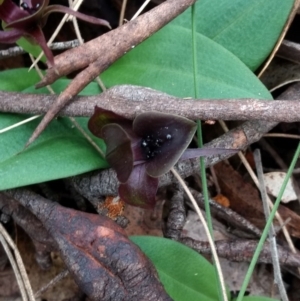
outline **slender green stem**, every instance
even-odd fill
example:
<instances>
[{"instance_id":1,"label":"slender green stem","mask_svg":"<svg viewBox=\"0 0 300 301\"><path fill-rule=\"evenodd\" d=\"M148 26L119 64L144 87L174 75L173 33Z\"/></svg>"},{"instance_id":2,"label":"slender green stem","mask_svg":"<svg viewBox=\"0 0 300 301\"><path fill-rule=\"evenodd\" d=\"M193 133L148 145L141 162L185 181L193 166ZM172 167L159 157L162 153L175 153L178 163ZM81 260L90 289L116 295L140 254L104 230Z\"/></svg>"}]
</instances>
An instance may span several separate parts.
<instances>
[{"instance_id":1,"label":"slender green stem","mask_svg":"<svg viewBox=\"0 0 300 301\"><path fill-rule=\"evenodd\" d=\"M198 74L197 50L196 33L196 3L192 7L192 35L193 67L194 89L195 98L198 99L199 97ZM203 157L200 158L202 187L202 191L204 199L206 216L208 227L213 239L213 231L211 214L210 210L207 186L206 174L205 165ZM199 148L203 147L202 130L201 123L198 119L197 124L197 140Z\"/></svg>"},{"instance_id":2,"label":"slender green stem","mask_svg":"<svg viewBox=\"0 0 300 301\"><path fill-rule=\"evenodd\" d=\"M279 193L275 202L275 203L265 227L258 244L250 264L238 296L236 300L237 301L242 301L242 299L244 295L250 280L252 274L263 246L266 239L268 235L269 230L274 218L276 212L278 208L283 194L289 179L290 178L293 171L296 163L300 154L300 143L299 143L292 161L285 177Z\"/></svg>"},{"instance_id":3,"label":"slender green stem","mask_svg":"<svg viewBox=\"0 0 300 301\"><path fill-rule=\"evenodd\" d=\"M200 168L201 176L202 188L202 192L204 200L205 209L207 222L210 233L213 239L214 239L213 229L212 222L211 213L210 209L208 192L207 185L207 181L205 165L204 158L200 156ZM201 121L197 120L197 138L198 146L199 148L203 147L202 130Z\"/></svg>"},{"instance_id":4,"label":"slender green stem","mask_svg":"<svg viewBox=\"0 0 300 301\"><path fill-rule=\"evenodd\" d=\"M196 3L192 7L192 13L191 17L192 21L192 45L193 67L194 89L194 95L197 100L199 96L198 75L197 48L196 25ZM204 158L202 156L200 159L200 166L202 186L202 192L204 200L206 217L207 224L211 239L212 244L214 244L214 239L212 221L209 203L206 174ZM218 271L217 263L214 259L216 276L218 280L218 286L219 300L227 301L226 291L224 291L225 286L224 281L223 275L221 270ZM197 122L197 140L199 148L203 147L203 142L201 122L199 119Z\"/></svg>"},{"instance_id":5,"label":"slender green stem","mask_svg":"<svg viewBox=\"0 0 300 301\"><path fill-rule=\"evenodd\" d=\"M193 65L193 71L194 87L194 91L195 97L196 99L199 95L198 78L197 68L198 66L197 57L197 51L196 32L196 4L193 4L191 10L192 14L191 18L192 20L192 47Z\"/></svg>"}]
</instances>

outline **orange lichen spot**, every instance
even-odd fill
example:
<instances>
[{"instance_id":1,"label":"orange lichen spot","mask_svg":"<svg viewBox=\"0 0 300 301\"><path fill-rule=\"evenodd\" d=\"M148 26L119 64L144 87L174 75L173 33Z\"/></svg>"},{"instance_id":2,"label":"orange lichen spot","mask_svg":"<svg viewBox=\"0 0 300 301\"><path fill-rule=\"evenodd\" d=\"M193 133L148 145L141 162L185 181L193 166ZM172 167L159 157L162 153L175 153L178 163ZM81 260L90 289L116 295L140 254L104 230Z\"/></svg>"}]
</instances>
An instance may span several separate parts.
<instances>
[{"instance_id":1,"label":"orange lichen spot","mask_svg":"<svg viewBox=\"0 0 300 301\"><path fill-rule=\"evenodd\" d=\"M108 217L114 220L115 219L122 214L125 206L125 202L118 196L115 197L111 196L107 196L104 202L100 207L103 209L107 209L108 213L107 214Z\"/></svg>"},{"instance_id":2,"label":"orange lichen spot","mask_svg":"<svg viewBox=\"0 0 300 301\"><path fill-rule=\"evenodd\" d=\"M229 199L223 195L221 194L217 194L216 196L212 198L214 200L221 205L225 207L229 207L230 205Z\"/></svg>"}]
</instances>

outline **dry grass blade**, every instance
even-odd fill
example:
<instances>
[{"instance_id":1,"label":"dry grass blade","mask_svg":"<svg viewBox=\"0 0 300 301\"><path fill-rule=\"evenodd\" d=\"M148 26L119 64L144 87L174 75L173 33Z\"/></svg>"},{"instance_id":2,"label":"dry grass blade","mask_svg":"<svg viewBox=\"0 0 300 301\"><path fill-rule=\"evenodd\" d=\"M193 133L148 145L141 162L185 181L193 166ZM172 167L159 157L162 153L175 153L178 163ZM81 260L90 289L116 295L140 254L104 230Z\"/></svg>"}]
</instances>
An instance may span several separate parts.
<instances>
[{"instance_id":1,"label":"dry grass blade","mask_svg":"<svg viewBox=\"0 0 300 301\"><path fill-rule=\"evenodd\" d=\"M0 134L4 133L5 132L9 131L15 128L25 124L34 120L40 117L40 115L35 115L37 116L33 116L17 123L13 124L10 126L4 128L0 130Z\"/></svg>"},{"instance_id":2,"label":"dry grass blade","mask_svg":"<svg viewBox=\"0 0 300 301\"><path fill-rule=\"evenodd\" d=\"M26 270L19 252L16 246L5 229L0 222L0 241L2 244L6 252L14 271L16 276L17 282L19 286L23 301L35 301L35 298L27 275ZM9 247L13 250L15 255L15 260L13 257L9 248Z\"/></svg>"},{"instance_id":3,"label":"dry grass blade","mask_svg":"<svg viewBox=\"0 0 300 301\"><path fill-rule=\"evenodd\" d=\"M127 5L127 0L123 0L120 14L119 21L119 25L120 27L123 23L124 18Z\"/></svg>"}]
</instances>

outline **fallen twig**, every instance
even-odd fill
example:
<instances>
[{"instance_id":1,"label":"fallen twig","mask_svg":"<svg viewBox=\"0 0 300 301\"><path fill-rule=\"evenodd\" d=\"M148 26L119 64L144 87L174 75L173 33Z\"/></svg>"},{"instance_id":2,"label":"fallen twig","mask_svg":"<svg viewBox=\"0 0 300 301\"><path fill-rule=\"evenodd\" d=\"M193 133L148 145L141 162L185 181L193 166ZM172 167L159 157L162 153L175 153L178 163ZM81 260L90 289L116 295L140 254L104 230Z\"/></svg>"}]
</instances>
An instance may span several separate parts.
<instances>
[{"instance_id":1,"label":"fallen twig","mask_svg":"<svg viewBox=\"0 0 300 301\"><path fill-rule=\"evenodd\" d=\"M232 261L241 262L250 262L252 258L258 242L255 240L248 240L236 239L238 240L226 241L218 241L214 244L216 244L217 252L220 257L226 258ZM300 267L300 254L293 254L287 249L281 246L277 245L279 256L279 261L281 265L286 266L296 267ZM181 242L202 254L211 254L211 251L208 242L197 241L189 237L185 237L180 239ZM260 263L268 263L272 264L272 261L269 242L266 242L260 255L258 261Z\"/></svg>"},{"instance_id":2,"label":"fallen twig","mask_svg":"<svg viewBox=\"0 0 300 301\"><path fill-rule=\"evenodd\" d=\"M94 113L94 109L96 105L108 110L111 110L120 115L132 119L138 114L147 111L159 111L184 116L191 119L214 120L220 119L225 120L262 120L278 122L291 122L300 121L300 102L297 97L295 100L278 100L270 101L255 99L225 99L221 100L189 99L182 99L151 89L137 86L125 85L112 87L102 94L95 96L77 96L74 101L64 108L59 114L61 116L82 116L89 117ZM28 94L0 91L0 111L5 112L28 114L42 114L46 113L56 100L58 96L37 94ZM296 90L300 84L296 84Z\"/></svg>"},{"instance_id":3,"label":"fallen twig","mask_svg":"<svg viewBox=\"0 0 300 301\"><path fill-rule=\"evenodd\" d=\"M10 57L18 56L18 55L26 53L26 52L22 47L16 46L14 47L13 47L3 50L0 51L0 59L4 59ZM75 40L63 42L59 42L53 43L50 47L50 49L55 50L63 50L71 48L78 47L79 46L79 42L77 39Z\"/></svg>"}]
</instances>

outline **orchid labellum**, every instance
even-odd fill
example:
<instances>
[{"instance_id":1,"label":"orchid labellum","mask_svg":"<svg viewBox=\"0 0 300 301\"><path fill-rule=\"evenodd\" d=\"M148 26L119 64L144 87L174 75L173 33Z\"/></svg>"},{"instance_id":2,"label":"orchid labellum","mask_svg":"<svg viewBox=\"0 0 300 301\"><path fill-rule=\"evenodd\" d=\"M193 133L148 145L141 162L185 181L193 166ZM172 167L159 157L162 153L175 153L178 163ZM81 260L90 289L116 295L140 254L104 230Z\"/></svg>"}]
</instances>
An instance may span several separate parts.
<instances>
[{"instance_id":1,"label":"orchid labellum","mask_svg":"<svg viewBox=\"0 0 300 301\"><path fill-rule=\"evenodd\" d=\"M54 60L53 55L46 42L42 29L46 23L49 15L54 12L66 13L88 22L95 24L107 26L109 28L111 27L107 21L83 14L61 5L48 5L50 0L24 0L20 6L20 7L10 0L0 0L0 19L4 22L3 27L4 31L0 31L0 43L14 43L23 36L32 43L38 43L44 52L50 66L54 66Z\"/></svg>"},{"instance_id":2,"label":"orchid labellum","mask_svg":"<svg viewBox=\"0 0 300 301\"><path fill-rule=\"evenodd\" d=\"M120 180L119 193L120 197L127 203L145 208L152 208L155 204L155 197L158 187L158 178L170 170L178 160L225 153L233 153L239 150L217 149L210 149L206 148L198 149L186 149L190 143L195 133L197 127L195 122L180 116L157 112L148 112L140 114L132 121L125 118L113 112L96 107L94 114L89 121L89 128L92 133L98 137L104 139L107 147L106 154L106 158L109 164L115 169L119 182Z\"/></svg>"}]
</instances>

